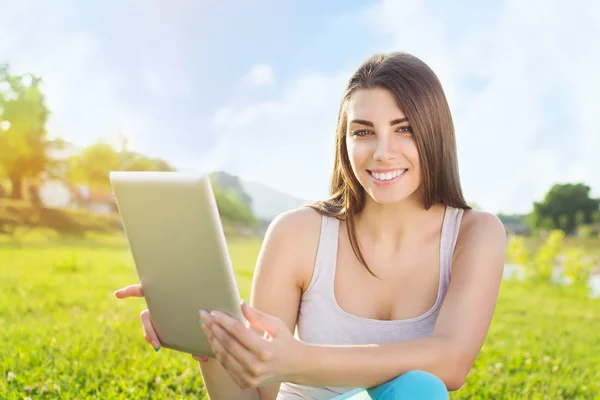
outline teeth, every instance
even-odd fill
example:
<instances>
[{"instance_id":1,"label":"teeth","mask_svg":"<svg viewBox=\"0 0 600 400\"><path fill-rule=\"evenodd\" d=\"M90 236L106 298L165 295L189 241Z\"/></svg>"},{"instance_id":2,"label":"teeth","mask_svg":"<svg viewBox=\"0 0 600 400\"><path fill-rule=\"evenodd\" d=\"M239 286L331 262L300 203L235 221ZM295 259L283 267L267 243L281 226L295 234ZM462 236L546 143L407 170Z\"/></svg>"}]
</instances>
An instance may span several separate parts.
<instances>
[{"instance_id":1,"label":"teeth","mask_svg":"<svg viewBox=\"0 0 600 400\"><path fill-rule=\"evenodd\" d=\"M382 173L372 172L372 175L375 179L380 180L390 180L395 178L405 171L404 169L400 169L402 170L397 170L388 172L386 173Z\"/></svg>"}]
</instances>

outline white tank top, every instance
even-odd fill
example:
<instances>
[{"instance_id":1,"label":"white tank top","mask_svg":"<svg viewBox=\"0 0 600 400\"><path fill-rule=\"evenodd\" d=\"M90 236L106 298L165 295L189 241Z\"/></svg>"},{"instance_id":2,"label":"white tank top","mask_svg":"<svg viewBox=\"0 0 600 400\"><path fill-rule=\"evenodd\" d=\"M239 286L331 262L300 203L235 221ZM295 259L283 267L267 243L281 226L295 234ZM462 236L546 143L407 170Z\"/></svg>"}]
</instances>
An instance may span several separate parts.
<instances>
[{"instance_id":1,"label":"white tank top","mask_svg":"<svg viewBox=\"0 0 600 400\"><path fill-rule=\"evenodd\" d=\"M440 271L437 298L434 304L427 312L414 318L399 320L378 320L355 316L344 311L336 301L334 293L334 280L337 261L339 222L336 218L322 216L321 232L312 279L306 291L302 295L297 323L296 336L302 341L316 344L345 345L369 344L411 340L431 336L439 311L449 286L451 275L451 264L463 210L446 206L440 241ZM283 382L276 400L307 399L313 400L330 399L355 388L331 387L314 387Z\"/></svg>"}]
</instances>

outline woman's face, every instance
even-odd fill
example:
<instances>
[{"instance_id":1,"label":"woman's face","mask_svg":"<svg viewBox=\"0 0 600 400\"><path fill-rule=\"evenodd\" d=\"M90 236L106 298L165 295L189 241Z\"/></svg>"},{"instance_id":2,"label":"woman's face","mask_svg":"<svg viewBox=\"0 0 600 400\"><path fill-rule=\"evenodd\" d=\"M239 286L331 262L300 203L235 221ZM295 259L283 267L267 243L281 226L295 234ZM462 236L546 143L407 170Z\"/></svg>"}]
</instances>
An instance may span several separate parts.
<instances>
[{"instance_id":1,"label":"woman's face","mask_svg":"<svg viewBox=\"0 0 600 400\"><path fill-rule=\"evenodd\" d=\"M346 140L348 154L352 169L357 179L368 194L376 202L382 204L391 204L404 200L413 194L421 185L421 175L419 154L410 124L391 92L383 88L359 89L350 98L347 105L348 122Z\"/></svg>"}]
</instances>

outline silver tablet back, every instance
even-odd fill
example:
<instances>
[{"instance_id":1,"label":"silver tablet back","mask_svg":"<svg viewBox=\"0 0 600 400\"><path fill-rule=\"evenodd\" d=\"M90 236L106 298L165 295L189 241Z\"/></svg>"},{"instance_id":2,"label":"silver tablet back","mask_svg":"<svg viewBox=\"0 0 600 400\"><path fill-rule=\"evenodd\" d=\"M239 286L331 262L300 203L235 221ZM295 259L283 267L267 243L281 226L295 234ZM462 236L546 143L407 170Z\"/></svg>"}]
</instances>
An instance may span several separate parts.
<instances>
[{"instance_id":1,"label":"silver tablet back","mask_svg":"<svg viewBox=\"0 0 600 400\"><path fill-rule=\"evenodd\" d=\"M214 357L199 323L199 309L224 311L244 321L240 308L240 298L210 180L207 175L177 172L125 172L119 171L110 173L110 178L121 219L155 330L163 347L193 354Z\"/></svg>"}]
</instances>

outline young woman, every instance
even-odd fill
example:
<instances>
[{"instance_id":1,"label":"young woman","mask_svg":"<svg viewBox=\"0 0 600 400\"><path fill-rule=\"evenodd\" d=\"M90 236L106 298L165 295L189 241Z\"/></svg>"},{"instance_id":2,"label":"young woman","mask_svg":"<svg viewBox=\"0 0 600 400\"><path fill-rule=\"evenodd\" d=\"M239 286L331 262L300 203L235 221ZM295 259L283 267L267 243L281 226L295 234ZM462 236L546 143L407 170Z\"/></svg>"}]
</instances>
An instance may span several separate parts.
<instances>
[{"instance_id":1,"label":"young woman","mask_svg":"<svg viewBox=\"0 0 600 400\"><path fill-rule=\"evenodd\" d=\"M374 398L448 398L448 391L461 388L484 342L494 312L504 264L505 232L502 224L494 215L470 209L463 197L459 177L454 129L451 114L441 84L429 67L416 57L401 52L370 57L350 78L339 111L334 169L329 200L279 215L269 227L256 266L251 293L251 305L241 304L248 326L222 313L200 310L203 330L210 339L217 359L197 358L210 399L341 399L363 391ZM160 346L147 310L141 314L147 342ZM116 297L143 296L140 285L132 285L117 292Z\"/></svg>"}]
</instances>

